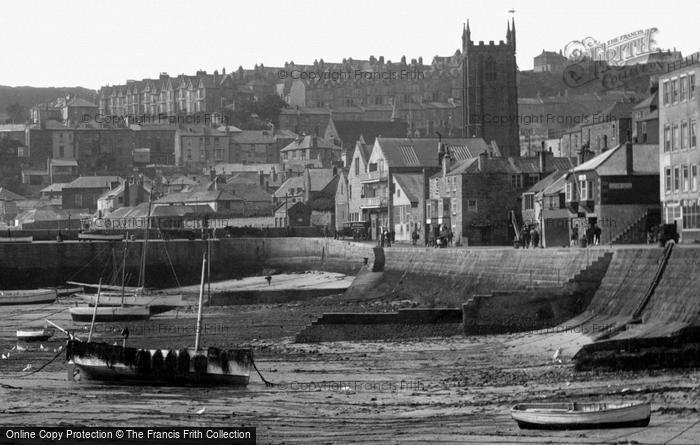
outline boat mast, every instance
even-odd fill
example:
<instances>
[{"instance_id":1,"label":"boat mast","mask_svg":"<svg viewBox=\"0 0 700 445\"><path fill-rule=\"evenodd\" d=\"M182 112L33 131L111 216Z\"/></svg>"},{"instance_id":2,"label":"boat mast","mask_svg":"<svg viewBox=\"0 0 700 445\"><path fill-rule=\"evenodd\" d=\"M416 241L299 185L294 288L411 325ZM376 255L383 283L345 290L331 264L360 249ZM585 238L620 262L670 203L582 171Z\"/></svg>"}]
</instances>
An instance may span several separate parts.
<instances>
[{"instance_id":1,"label":"boat mast","mask_svg":"<svg viewBox=\"0 0 700 445\"><path fill-rule=\"evenodd\" d=\"M90 342L91 340L92 335L94 327L99 301L101 292L101 283L102 279L100 278L98 286L98 290L96 298L92 316L90 328L87 341Z\"/></svg>"},{"instance_id":2,"label":"boat mast","mask_svg":"<svg viewBox=\"0 0 700 445\"><path fill-rule=\"evenodd\" d=\"M122 273L121 294L121 304L122 308L124 306L125 290L125 277L126 259L128 240L125 241L125 242L123 254L122 265Z\"/></svg>"},{"instance_id":3,"label":"boat mast","mask_svg":"<svg viewBox=\"0 0 700 445\"><path fill-rule=\"evenodd\" d=\"M207 256L205 252L203 256L200 289L198 307L197 321L196 328L195 348L195 353L199 350L199 346L201 330L202 312L202 303L204 291L204 286L205 276L207 261Z\"/></svg>"},{"instance_id":4,"label":"boat mast","mask_svg":"<svg viewBox=\"0 0 700 445\"><path fill-rule=\"evenodd\" d=\"M211 244L210 233L207 236L207 305L211 305Z\"/></svg>"},{"instance_id":5,"label":"boat mast","mask_svg":"<svg viewBox=\"0 0 700 445\"><path fill-rule=\"evenodd\" d=\"M146 223L145 226L145 234L143 247L142 251L141 266L139 281L139 286L143 290L145 287L145 281L146 259L146 253L149 236L150 218L153 193L152 192L149 198L149 203Z\"/></svg>"}]
</instances>

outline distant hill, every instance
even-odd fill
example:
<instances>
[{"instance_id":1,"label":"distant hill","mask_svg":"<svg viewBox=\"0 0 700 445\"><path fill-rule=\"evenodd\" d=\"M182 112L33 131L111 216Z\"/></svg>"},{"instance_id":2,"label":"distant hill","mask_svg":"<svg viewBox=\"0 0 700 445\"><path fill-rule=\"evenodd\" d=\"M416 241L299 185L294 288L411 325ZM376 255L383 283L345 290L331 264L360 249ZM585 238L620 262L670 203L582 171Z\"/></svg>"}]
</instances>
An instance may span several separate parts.
<instances>
[{"instance_id":1,"label":"distant hill","mask_svg":"<svg viewBox=\"0 0 700 445\"><path fill-rule=\"evenodd\" d=\"M12 87L0 85L0 118L3 123L7 116L6 110L9 105L15 103L19 103L26 111L28 116L29 109L36 104L49 102L59 97L70 95L83 98L94 102L96 98L96 91L80 87L32 87L28 86Z\"/></svg>"}]
</instances>

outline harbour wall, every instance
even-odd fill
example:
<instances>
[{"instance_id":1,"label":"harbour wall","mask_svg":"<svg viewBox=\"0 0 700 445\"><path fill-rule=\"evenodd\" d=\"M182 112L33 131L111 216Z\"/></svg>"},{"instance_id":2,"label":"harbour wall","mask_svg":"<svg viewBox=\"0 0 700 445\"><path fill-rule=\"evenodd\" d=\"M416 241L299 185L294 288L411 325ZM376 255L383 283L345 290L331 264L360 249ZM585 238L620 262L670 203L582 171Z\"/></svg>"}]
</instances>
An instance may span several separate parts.
<instances>
[{"instance_id":1,"label":"harbour wall","mask_svg":"<svg viewBox=\"0 0 700 445\"><path fill-rule=\"evenodd\" d=\"M20 289L62 285L67 281L96 283L102 276L105 281L115 268L120 269L126 256L126 285L137 285L141 261L143 242L48 242L0 244L0 289ZM222 280L258 274L267 269L277 269L281 271L302 271L316 269L355 275L364 264L366 258L369 263L373 258L371 246L323 238L225 238L210 240L211 275L213 280ZM199 283L202 259L207 249L207 241L195 240L153 240L148 243L146 263L146 286L159 288Z\"/></svg>"}]
</instances>

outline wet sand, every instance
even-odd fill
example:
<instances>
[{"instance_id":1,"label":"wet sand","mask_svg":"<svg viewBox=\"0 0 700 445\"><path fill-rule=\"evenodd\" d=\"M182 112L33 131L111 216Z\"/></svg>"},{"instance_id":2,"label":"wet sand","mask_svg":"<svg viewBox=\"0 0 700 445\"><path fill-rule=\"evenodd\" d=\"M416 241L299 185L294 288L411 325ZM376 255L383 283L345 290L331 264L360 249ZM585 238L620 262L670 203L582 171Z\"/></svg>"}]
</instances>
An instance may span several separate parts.
<instances>
[{"instance_id":1,"label":"wet sand","mask_svg":"<svg viewBox=\"0 0 700 445\"><path fill-rule=\"evenodd\" d=\"M248 389L143 387L67 381L63 354L42 371L22 378L22 369L31 364L34 370L55 356L65 337L60 333L41 345L45 350L23 351L11 350L16 345L15 332L18 326L42 325L44 317L86 336L86 324L72 324L66 308L77 302L70 298L51 305L1 307L4 316L0 321L0 351L11 356L0 362L0 383L14 387L0 386L0 424L124 426L257 426L258 443L657 443L681 444L700 443L700 371L650 371L642 373L575 373L569 357L587 338L575 332L548 334L539 333L376 342L341 342L321 344L293 344L293 335L323 312L378 310L388 308L390 302L365 302L337 296L317 298L298 303L205 308L205 333L202 344L220 346L253 345L259 371L278 386L267 388L253 371ZM552 432L521 431L509 416L509 407L516 402L602 399L651 399L652 423L646 428ZM98 324L95 338L111 342L121 340L119 332L124 325L130 326L130 346L179 347L194 344L195 308L187 308L154 316L149 323ZM551 360L556 348L562 349L562 364Z\"/></svg>"}]
</instances>

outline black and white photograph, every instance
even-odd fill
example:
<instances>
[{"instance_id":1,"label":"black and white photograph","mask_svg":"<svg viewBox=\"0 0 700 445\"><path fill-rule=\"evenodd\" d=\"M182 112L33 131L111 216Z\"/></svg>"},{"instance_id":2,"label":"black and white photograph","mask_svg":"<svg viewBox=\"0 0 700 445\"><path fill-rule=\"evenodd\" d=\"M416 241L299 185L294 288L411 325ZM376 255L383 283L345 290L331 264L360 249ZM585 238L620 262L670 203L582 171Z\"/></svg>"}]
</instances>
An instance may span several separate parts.
<instances>
[{"instance_id":1,"label":"black and white photograph","mask_svg":"<svg viewBox=\"0 0 700 445\"><path fill-rule=\"evenodd\" d=\"M697 137L700 114L700 4L693 1L638 0L567 2L536 0L333 1L27 0L0 3L0 444L121 445L147 444L641 444L700 445L700 149Z\"/></svg>"}]
</instances>

